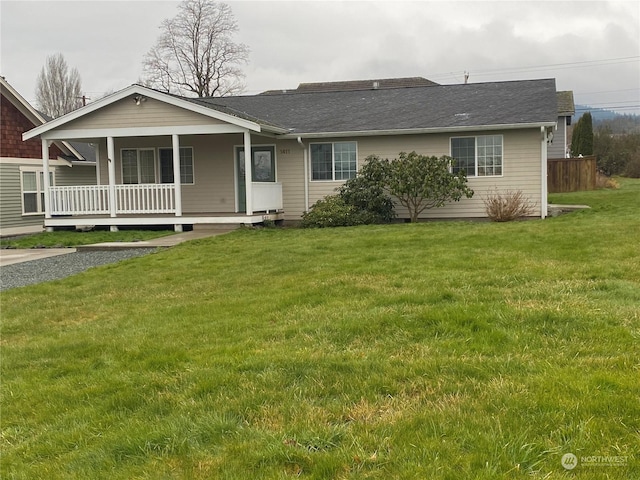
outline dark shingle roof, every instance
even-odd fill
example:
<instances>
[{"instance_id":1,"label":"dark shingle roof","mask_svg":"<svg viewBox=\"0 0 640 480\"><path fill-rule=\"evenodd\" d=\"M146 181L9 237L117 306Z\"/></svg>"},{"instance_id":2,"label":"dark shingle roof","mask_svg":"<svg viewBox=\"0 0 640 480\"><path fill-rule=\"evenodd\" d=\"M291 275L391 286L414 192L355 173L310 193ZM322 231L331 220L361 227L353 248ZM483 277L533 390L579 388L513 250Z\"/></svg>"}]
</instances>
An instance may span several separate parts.
<instances>
[{"instance_id":1,"label":"dark shingle roof","mask_svg":"<svg viewBox=\"0 0 640 480\"><path fill-rule=\"evenodd\" d=\"M573 95L573 91L558 91L557 94L558 116L572 116L575 112L575 108Z\"/></svg>"},{"instance_id":2,"label":"dark shingle roof","mask_svg":"<svg viewBox=\"0 0 640 480\"><path fill-rule=\"evenodd\" d=\"M404 88L420 86L433 86L439 84L422 77L405 77L401 78L393 78L362 80L348 81L326 82L300 83L296 90L271 90L261 93L261 95L303 93L331 92L338 91L364 90L393 88Z\"/></svg>"},{"instance_id":3,"label":"dark shingle roof","mask_svg":"<svg viewBox=\"0 0 640 480\"><path fill-rule=\"evenodd\" d=\"M422 87L301 93L295 93L198 99L198 103L216 109L226 109L241 115L290 129L292 134L312 134L420 129L433 129L495 125L554 123L558 118L555 79L536 80L453 85L439 85Z\"/></svg>"},{"instance_id":4,"label":"dark shingle roof","mask_svg":"<svg viewBox=\"0 0 640 480\"><path fill-rule=\"evenodd\" d=\"M93 146L87 143L72 141L67 142L88 162L96 162L95 150ZM70 160L76 160L76 158L70 158Z\"/></svg>"}]
</instances>

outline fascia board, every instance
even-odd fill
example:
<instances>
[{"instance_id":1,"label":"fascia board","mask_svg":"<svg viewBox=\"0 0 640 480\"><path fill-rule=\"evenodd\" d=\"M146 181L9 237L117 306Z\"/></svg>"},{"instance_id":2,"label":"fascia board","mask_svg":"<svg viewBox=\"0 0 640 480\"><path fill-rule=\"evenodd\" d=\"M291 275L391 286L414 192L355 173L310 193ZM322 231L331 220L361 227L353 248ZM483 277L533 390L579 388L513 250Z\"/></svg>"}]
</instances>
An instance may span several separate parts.
<instances>
[{"instance_id":1,"label":"fascia board","mask_svg":"<svg viewBox=\"0 0 640 480\"><path fill-rule=\"evenodd\" d=\"M89 114L109 105L135 94L141 95L197 113L253 131L259 132L262 128L259 124L235 117L206 107L200 106L186 100L138 85L133 85L89 104L76 110L28 131L23 134L23 140L27 140L46 133L65 124Z\"/></svg>"},{"instance_id":2,"label":"fascia board","mask_svg":"<svg viewBox=\"0 0 640 480\"><path fill-rule=\"evenodd\" d=\"M69 153L73 154L76 158L80 159L84 159L84 158L72 145L65 141L61 142L66 149L68 149Z\"/></svg>"},{"instance_id":3,"label":"fascia board","mask_svg":"<svg viewBox=\"0 0 640 480\"><path fill-rule=\"evenodd\" d=\"M0 77L0 82L2 86L13 98L19 105L15 105L29 120L36 124L42 124L46 123L45 118L11 86L4 78Z\"/></svg>"},{"instance_id":4,"label":"fascia board","mask_svg":"<svg viewBox=\"0 0 640 480\"><path fill-rule=\"evenodd\" d=\"M342 137L369 136L382 136L441 133L450 133L476 131L509 130L548 127L554 127L556 122L541 122L537 123L505 124L451 127L418 128L410 129L371 130L359 131L323 132L307 132L291 133L280 136L279 138L294 139L299 137L304 138L319 138Z\"/></svg>"}]
</instances>

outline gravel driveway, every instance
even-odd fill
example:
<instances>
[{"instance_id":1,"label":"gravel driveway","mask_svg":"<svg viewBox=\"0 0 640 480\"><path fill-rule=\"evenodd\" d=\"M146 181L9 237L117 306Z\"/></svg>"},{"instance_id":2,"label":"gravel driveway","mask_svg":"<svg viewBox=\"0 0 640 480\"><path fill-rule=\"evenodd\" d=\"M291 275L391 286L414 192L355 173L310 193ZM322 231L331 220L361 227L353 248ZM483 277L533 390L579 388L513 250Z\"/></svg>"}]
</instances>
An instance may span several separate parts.
<instances>
[{"instance_id":1,"label":"gravel driveway","mask_svg":"<svg viewBox=\"0 0 640 480\"><path fill-rule=\"evenodd\" d=\"M0 270L0 291L63 278L82 272L92 267L111 263L148 254L156 250L155 248L138 248L134 249L128 249L104 251L83 251L4 266Z\"/></svg>"}]
</instances>

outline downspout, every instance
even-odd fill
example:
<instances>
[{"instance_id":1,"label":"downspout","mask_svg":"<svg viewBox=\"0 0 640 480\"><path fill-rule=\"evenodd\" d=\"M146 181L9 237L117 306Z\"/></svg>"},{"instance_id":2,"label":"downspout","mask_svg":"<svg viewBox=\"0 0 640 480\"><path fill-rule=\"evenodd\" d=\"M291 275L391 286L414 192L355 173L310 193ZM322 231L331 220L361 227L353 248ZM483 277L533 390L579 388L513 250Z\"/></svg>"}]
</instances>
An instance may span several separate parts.
<instances>
[{"instance_id":1,"label":"downspout","mask_svg":"<svg viewBox=\"0 0 640 480\"><path fill-rule=\"evenodd\" d=\"M541 212L541 218L544 219L547 215L547 207L548 203L547 192L547 134L546 127L542 126L541 129L541 134L542 138L541 143L541 206L540 204Z\"/></svg>"},{"instance_id":2,"label":"downspout","mask_svg":"<svg viewBox=\"0 0 640 480\"><path fill-rule=\"evenodd\" d=\"M309 208L309 182L308 167L307 150L300 137L298 135L297 141L303 149L304 169L304 195L305 201L304 208L304 212L307 212Z\"/></svg>"}]
</instances>

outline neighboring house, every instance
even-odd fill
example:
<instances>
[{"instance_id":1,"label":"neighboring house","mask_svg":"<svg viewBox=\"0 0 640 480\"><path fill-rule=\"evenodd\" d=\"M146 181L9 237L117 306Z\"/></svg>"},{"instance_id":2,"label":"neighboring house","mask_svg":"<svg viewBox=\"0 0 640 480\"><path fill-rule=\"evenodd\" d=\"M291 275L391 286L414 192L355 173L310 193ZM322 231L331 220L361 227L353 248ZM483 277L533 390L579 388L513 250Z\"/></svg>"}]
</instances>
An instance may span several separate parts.
<instances>
[{"instance_id":1,"label":"neighboring house","mask_svg":"<svg viewBox=\"0 0 640 480\"><path fill-rule=\"evenodd\" d=\"M174 225L177 231L184 225L227 223L258 223L266 219L295 221L318 200L333 192L346 180L354 176L369 154L393 158L403 151L439 156L452 155L466 172L475 196L440 208L425 211L421 218L460 218L485 217L484 197L495 190L521 190L536 207L535 215L544 218L547 213L546 175L547 169L547 144L557 124L557 109L555 79L452 85L438 85L425 79L388 79L362 82L303 84L300 89L249 96L214 98L185 98L133 85L25 133L24 140L39 138L44 142L60 140L90 142L100 146L97 157L100 185L76 187L50 187L45 223L49 227L83 224L117 226L155 224ZM406 218L408 212L398 209L399 217ZM44 168L51 161L43 159Z\"/></svg>"},{"instance_id":2,"label":"neighboring house","mask_svg":"<svg viewBox=\"0 0 640 480\"><path fill-rule=\"evenodd\" d=\"M35 139L23 141L22 136L24 132L45 123L46 118L32 107L4 78L0 77L1 108L0 117L0 236L7 236L42 231L44 215L44 179L42 143ZM50 159L48 168L50 185L96 184L95 162L90 161L95 157L94 149L85 144L78 144L62 141L56 141L46 149Z\"/></svg>"},{"instance_id":3,"label":"neighboring house","mask_svg":"<svg viewBox=\"0 0 640 480\"><path fill-rule=\"evenodd\" d=\"M558 118L557 123L557 129L549 146L548 151L548 158L552 159L559 158L566 158L570 157L570 145L568 135L568 129L571 124L572 117L575 113L575 107L572 91L559 91L557 94Z\"/></svg>"}]
</instances>

